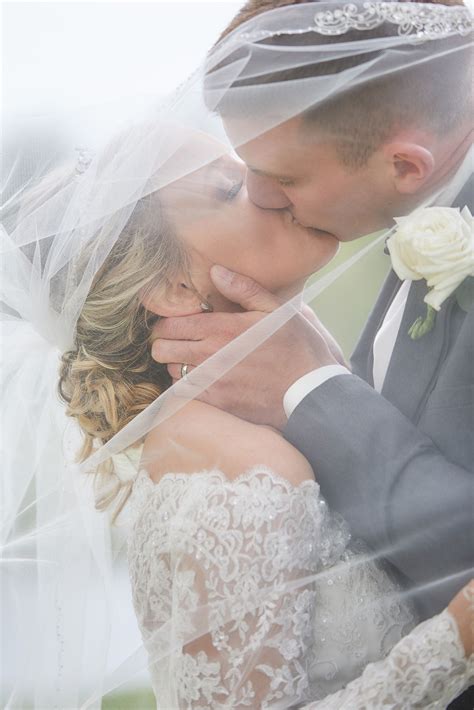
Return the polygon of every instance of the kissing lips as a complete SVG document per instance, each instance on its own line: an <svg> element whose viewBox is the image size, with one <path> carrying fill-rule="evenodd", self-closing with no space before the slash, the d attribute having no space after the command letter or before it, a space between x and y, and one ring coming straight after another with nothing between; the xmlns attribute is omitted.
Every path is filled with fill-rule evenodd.
<svg viewBox="0 0 474 710"><path fill-rule="evenodd" d="M312 234L320 237L325 236L330 236L336 238L332 233L311 226L307 226L298 221L289 210L285 210L289 216L289 223L298 227Z"/></svg>

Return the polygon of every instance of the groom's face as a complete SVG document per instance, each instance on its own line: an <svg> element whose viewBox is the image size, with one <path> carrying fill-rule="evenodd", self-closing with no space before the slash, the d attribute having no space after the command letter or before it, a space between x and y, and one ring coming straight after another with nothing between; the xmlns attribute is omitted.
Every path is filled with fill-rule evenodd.
<svg viewBox="0 0 474 710"><path fill-rule="evenodd" d="M247 165L247 188L250 199L257 205L264 208L287 208L302 225L331 233L341 241L349 241L386 227L391 223L391 216L397 215L397 203L399 196L394 188L389 166L382 151L375 152L364 167L356 169L348 168L342 161L333 142L315 129L310 129L297 117L241 145L236 151ZM239 133L241 126L231 120L226 122L226 129L231 138Z"/></svg>

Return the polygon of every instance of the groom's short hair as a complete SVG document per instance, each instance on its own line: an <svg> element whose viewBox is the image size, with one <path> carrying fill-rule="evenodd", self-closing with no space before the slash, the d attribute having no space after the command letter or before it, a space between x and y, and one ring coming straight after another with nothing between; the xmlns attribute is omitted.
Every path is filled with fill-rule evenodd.
<svg viewBox="0 0 474 710"><path fill-rule="evenodd" d="M424 64L373 80L343 92L335 98L308 109L302 114L307 125L338 136L334 142L342 162L352 168L362 167L375 150L389 138L395 127L413 125L429 129L444 136L470 118L472 101L471 78L472 53L468 49L469 59L464 51L445 54ZM234 86L247 86L289 81L296 79L335 74L369 60L375 55L367 53L271 73L263 76L235 81ZM219 42L245 22L265 12L282 7L312 2L316 4L321 0L249 0L243 7L221 35ZM324 36L325 44L381 37L394 31L385 24L370 30L353 30L339 36ZM280 45L297 45L314 44L314 32L293 35L278 35L262 40L262 44ZM458 35L447 40L430 40L430 42L449 42L450 47L466 47L466 38ZM240 107L227 103L225 96L217 110L227 117ZM463 0L432 0L429 4L464 5ZM236 54L231 54L217 69L237 58ZM416 0L421 4L428 0ZM249 59L247 70L253 61Z"/></svg>

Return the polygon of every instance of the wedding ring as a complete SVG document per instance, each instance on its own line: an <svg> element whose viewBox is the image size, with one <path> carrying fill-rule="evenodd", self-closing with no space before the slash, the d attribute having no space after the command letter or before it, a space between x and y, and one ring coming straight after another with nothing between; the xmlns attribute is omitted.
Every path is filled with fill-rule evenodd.
<svg viewBox="0 0 474 710"><path fill-rule="evenodd" d="M182 364L181 367L181 378L185 378L187 376L188 372L188 367L190 367L186 364Z"/></svg>

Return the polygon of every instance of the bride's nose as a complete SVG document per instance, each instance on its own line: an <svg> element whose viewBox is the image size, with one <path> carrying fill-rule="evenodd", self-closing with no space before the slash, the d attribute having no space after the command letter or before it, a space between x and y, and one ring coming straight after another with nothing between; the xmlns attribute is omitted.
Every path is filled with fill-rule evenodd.
<svg viewBox="0 0 474 710"><path fill-rule="evenodd" d="M249 197L253 203L260 207L268 209L279 209L288 207L292 204L277 181L271 178L260 175L247 171L246 184Z"/></svg>

